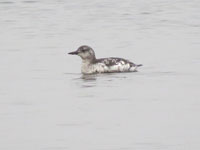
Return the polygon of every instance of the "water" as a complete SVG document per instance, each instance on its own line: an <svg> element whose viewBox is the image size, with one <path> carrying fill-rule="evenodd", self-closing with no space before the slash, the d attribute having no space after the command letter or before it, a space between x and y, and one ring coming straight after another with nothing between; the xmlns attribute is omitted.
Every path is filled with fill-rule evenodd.
<svg viewBox="0 0 200 150"><path fill-rule="evenodd" d="M85 150L193 150L200 150L200 121L199 117L200 111L200 70L200 4L198 0L176 0L172 1L164 0L152 0L146 1L142 0L100 0L76 0L72 1L66 0L0 0L0 110L0 150L7 150L76 150L80 149ZM67 55L68 52L75 50L82 44L88 44L95 50L97 57L117 56L129 59L136 63L141 63L145 66L136 73L104 74L88 76L81 75L80 70L81 61L78 57Z"/></svg>

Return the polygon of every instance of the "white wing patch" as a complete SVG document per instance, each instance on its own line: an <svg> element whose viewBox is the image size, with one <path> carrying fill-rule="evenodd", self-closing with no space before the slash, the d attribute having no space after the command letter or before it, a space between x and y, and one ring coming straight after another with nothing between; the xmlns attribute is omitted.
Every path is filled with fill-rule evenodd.
<svg viewBox="0 0 200 150"><path fill-rule="evenodd" d="M96 66L95 64L93 69L94 71L95 72L101 73L106 72L111 72L109 73L116 72L125 72L132 71L136 70L132 67L131 66L130 64L125 62L121 60L122 61L116 62L113 58L112 63L116 63L114 65L110 65L110 64L108 60L104 60L103 63L97 63Z"/></svg>
<svg viewBox="0 0 200 150"><path fill-rule="evenodd" d="M112 59L108 58L110 59L106 59L101 62L94 64L82 64L82 72L86 74L99 73L104 73L121 72L125 72L136 71L137 67L138 66L133 66L132 64L128 62L123 60Z"/></svg>

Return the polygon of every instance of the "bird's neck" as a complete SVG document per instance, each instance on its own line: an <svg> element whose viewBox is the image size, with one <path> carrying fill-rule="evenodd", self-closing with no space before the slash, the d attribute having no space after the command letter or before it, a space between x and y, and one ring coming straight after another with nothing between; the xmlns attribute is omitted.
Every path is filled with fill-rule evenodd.
<svg viewBox="0 0 200 150"><path fill-rule="evenodd" d="M82 59L82 63L85 64L89 64L87 65L92 64L96 62L96 57L91 57L93 58L86 59Z"/></svg>

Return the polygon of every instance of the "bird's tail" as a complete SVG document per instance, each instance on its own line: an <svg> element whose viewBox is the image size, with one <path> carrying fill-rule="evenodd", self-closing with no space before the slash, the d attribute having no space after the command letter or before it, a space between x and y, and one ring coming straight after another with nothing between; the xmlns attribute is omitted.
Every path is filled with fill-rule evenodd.
<svg viewBox="0 0 200 150"><path fill-rule="evenodd" d="M138 64L135 66L139 67L144 66L142 64Z"/></svg>

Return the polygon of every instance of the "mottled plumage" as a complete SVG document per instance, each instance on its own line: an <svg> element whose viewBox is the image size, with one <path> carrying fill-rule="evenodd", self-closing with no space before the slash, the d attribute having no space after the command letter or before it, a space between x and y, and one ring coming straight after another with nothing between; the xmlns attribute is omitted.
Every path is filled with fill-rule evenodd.
<svg viewBox="0 0 200 150"><path fill-rule="evenodd" d="M92 48L91 48L88 46L80 46L77 51L71 52L68 54L76 55L80 56L82 59L82 65L81 70L83 74L103 73L123 72L130 72L137 71L137 67L138 67L143 65L137 65L133 63L128 60L121 58L115 58L115 57L96 59L95 54L95 53Z"/></svg>

